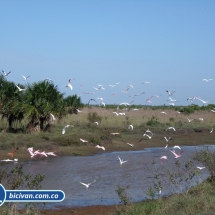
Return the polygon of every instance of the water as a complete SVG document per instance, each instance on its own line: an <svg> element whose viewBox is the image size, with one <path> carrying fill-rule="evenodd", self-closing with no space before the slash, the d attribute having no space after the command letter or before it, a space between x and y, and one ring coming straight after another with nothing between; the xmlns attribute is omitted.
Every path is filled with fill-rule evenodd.
<svg viewBox="0 0 215 215"><path fill-rule="evenodd" d="M206 147L206 146L191 147L191 146L183 147L184 152L181 158L175 159L173 155L169 150L173 148L166 149L162 148L151 148L141 151L127 151L107 153L100 153L93 156L82 157L80 156L69 156L49 158L24 163L24 172L34 174L38 173L45 174L45 178L42 183L43 189L52 190L63 190L65 193L65 199L63 202L55 203L49 203L45 208L53 208L61 206L70 207L79 206L102 205L110 205L119 204L120 200L116 192L117 186L125 187L129 185L128 193L133 202L139 201L149 197L145 193L152 184L157 181L155 176L159 173L163 188L162 189L162 195L170 195L171 193L180 192L184 189L185 183L180 183L176 186L170 183L166 174L168 170L171 172L177 172L178 170L175 164L175 160L179 160L181 165L180 169L183 173L184 177L189 173L184 166L187 161L190 160L195 153ZM191 185L195 185L197 180L200 182L209 176L207 169L203 169L200 176L197 176L192 179ZM88 183L93 181L96 180L96 182L91 184L88 190L79 182ZM164 155L168 156L168 160L164 160L162 165L159 158ZM118 156L122 159L128 161L120 166ZM194 161L195 164L192 169L197 169L195 165L203 166L196 161ZM211 146L210 145L209 149L214 151L215 147ZM14 164L5 164L9 166ZM159 196L157 191L156 196ZM178 152L180 150L174 149Z"/></svg>

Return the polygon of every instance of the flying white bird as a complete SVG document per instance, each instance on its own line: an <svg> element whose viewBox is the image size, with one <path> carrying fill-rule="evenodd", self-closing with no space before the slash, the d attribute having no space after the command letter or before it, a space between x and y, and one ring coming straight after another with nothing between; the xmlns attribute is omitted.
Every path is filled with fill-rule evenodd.
<svg viewBox="0 0 215 215"><path fill-rule="evenodd" d="M129 125L128 128L129 129L133 130L133 125Z"/></svg>
<svg viewBox="0 0 215 215"><path fill-rule="evenodd" d="M118 115L125 115L125 113L118 113Z"/></svg>
<svg viewBox="0 0 215 215"><path fill-rule="evenodd" d="M66 128L67 128L71 125L67 125L63 128L62 133L63 134L65 134ZM74 127L74 126L73 125L73 127Z"/></svg>
<svg viewBox="0 0 215 215"><path fill-rule="evenodd" d="M119 114L117 112L113 112L114 114L118 116Z"/></svg>
<svg viewBox="0 0 215 215"><path fill-rule="evenodd" d="M94 122L97 126L98 126L98 122Z"/></svg>
<svg viewBox="0 0 215 215"><path fill-rule="evenodd" d="M115 85L108 85L111 87L117 86Z"/></svg>
<svg viewBox="0 0 215 215"><path fill-rule="evenodd" d="M173 127L168 127L166 130L166 131L171 129L175 131L177 130Z"/></svg>
<svg viewBox="0 0 215 215"><path fill-rule="evenodd" d="M9 76L7 75L11 73L11 71L7 73L2 70L2 72L4 76Z"/></svg>
<svg viewBox="0 0 215 215"><path fill-rule="evenodd" d="M201 170L207 167L202 167L196 166L197 168Z"/></svg>
<svg viewBox="0 0 215 215"><path fill-rule="evenodd" d="M52 120L56 120L55 116L51 113L50 113Z"/></svg>
<svg viewBox="0 0 215 215"><path fill-rule="evenodd" d="M4 160L0 160L1 161L7 162L11 162L15 160L6 159Z"/></svg>
<svg viewBox="0 0 215 215"><path fill-rule="evenodd" d="M205 81L208 82L214 80L212 79L204 79L201 81Z"/></svg>
<svg viewBox="0 0 215 215"><path fill-rule="evenodd" d="M127 144L131 147L135 146L133 145L135 144L131 144L123 140L121 141Z"/></svg>
<svg viewBox="0 0 215 215"><path fill-rule="evenodd" d="M49 78L47 78L43 81L48 81L52 82L53 81Z"/></svg>
<svg viewBox="0 0 215 215"><path fill-rule="evenodd" d="M190 122L194 119L191 119L187 118L188 122Z"/></svg>
<svg viewBox="0 0 215 215"><path fill-rule="evenodd" d="M172 99L170 96L169 99L166 101L175 102L180 102L178 100Z"/></svg>
<svg viewBox="0 0 215 215"><path fill-rule="evenodd" d="M167 90L166 91L170 97L171 95L172 97L172 94L176 91L171 92Z"/></svg>
<svg viewBox="0 0 215 215"><path fill-rule="evenodd" d="M111 135L119 135L119 133L111 133Z"/></svg>
<svg viewBox="0 0 215 215"><path fill-rule="evenodd" d="M80 137L80 141L82 141L84 143L88 142L88 141L81 138Z"/></svg>
<svg viewBox="0 0 215 215"><path fill-rule="evenodd" d="M211 134L213 131L213 127L210 132Z"/></svg>
<svg viewBox="0 0 215 215"><path fill-rule="evenodd" d="M53 156L58 156L53 152L46 152L46 155Z"/></svg>
<svg viewBox="0 0 215 215"><path fill-rule="evenodd" d="M16 87L17 87L19 91L23 91L27 89L21 89L17 84Z"/></svg>
<svg viewBox="0 0 215 215"><path fill-rule="evenodd" d="M103 150L105 150L105 147L103 146L97 145L94 147L99 148Z"/></svg>
<svg viewBox="0 0 215 215"><path fill-rule="evenodd" d="M26 76L22 75L25 81L31 76Z"/></svg>
<svg viewBox="0 0 215 215"><path fill-rule="evenodd" d="M86 187L88 189L90 185L96 181L95 179L93 182L87 184L80 182L80 183Z"/></svg>
<svg viewBox="0 0 215 215"><path fill-rule="evenodd" d="M144 132L147 133L151 133L149 134L154 135L154 133L153 133L148 129Z"/></svg>
<svg viewBox="0 0 215 215"><path fill-rule="evenodd" d="M163 114L167 114L167 113L163 111L164 112L159 112Z"/></svg>
<svg viewBox="0 0 215 215"><path fill-rule="evenodd" d="M140 109L134 108L131 110L138 111ZM214 110L214 112L215 112L215 111Z"/></svg>
<svg viewBox="0 0 215 215"><path fill-rule="evenodd" d="M172 137L168 137L167 139L167 137L164 137L160 139L165 139L166 141L167 142L171 140L173 140L173 138Z"/></svg>
<svg viewBox="0 0 215 215"><path fill-rule="evenodd" d="M150 140L151 139L153 135L151 136L145 133L144 132L143 136L147 136Z"/></svg>
<svg viewBox="0 0 215 215"><path fill-rule="evenodd" d="M196 99L200 101L204 104L206 104L210 102L211 101L205 101L201 99L198 98Z"/></svg>
<svg viewBox="0 0 215 215"><path fill-rule="evenodd" d="M101 102L99 106L103 105L105 108L105 103L103 102Z"/></svg>
<svg viewBox="0 0 215 215"><path fill-rule="evenodd" d="M170 106L175 106L175 104L173 103L169 103Z"/></svg>
<svg viewBox="0 0 215 215"><path fill-rule="evenodd" d="M69 87L72 91L73 89L71 82L71 79L69 79L68 82L68 84L64 86L67 87Z"/></svg>
<svg viewBox="0 0 215 215"><path fill-rule="evenodd" d="M118 156L118 158L120 162L120 166L124 163L128 161L125 161Z"/></svg>
<svg viewBox="0 0 215 215"><path fill-rule="evenodd" d="M177 148L181 150L180 146L176 145L172 148Z"/></svg>

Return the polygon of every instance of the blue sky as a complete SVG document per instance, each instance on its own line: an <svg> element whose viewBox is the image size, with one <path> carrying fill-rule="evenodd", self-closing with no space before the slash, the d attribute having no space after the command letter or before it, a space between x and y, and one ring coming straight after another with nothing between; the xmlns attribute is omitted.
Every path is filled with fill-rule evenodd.
<svg viewBox="0 0 215 215"><path fill-rule="evenodd" d="M215 63L214 59L215 53L215 30L214 26L215 16L215 1L209 0L182 1L110 0L106 1L102 0L33 0L29 1L3 0L0 3L1 34L0 45L0 69L10 73L7 79L16 83L25 83L21 75L30 76L29 83L51 78L65 96L77 94L81 96L83 102L87 103L91 98L103 97L105 103L110 104L133 101L133 95L146 92L140 96L136 96L133 104L147 104L146 99L154 95L163 95L159 98L153 97L151 105L169 105L167 90L175 92L171 98L179 101L175 105L189 105L188 97L198 96L203 100L215 102L213 91L215 87ZM75 78L72 82L73 90L65 87L69 78ZM93 87L97 87L97 83L104 85L105 90L96 91ZM123 93L131 83L135 88L129 88L128 93ZM208 82L201 81L205 78L214 80ZM113 88L108 85L121 82ZM195 100L195 104L202 105L202 102ZM149 84L140 84L146 81L152 82ZM86 95L82 92L92 93Z"/></svg>

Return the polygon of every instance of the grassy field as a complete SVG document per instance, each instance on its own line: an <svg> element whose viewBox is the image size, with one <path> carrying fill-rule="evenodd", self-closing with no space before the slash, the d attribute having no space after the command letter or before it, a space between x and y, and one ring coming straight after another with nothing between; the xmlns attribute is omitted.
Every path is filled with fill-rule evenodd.
<svg viewBox="0 0 215 215"><path fill-rule="evenodd" d="M187 145L215 144L215 132L210 133L211 129L215 126L214 113L210 111L197 111L188 115L179 113L172 109L158 110L153 110L149 108L134 110L124 110L108 109L97 107L85 107L77 114L67 115L65 119L50 121L51 127L50 131L44 132L43 131L31 133L6 133L7 121L0 121L0 155L2 159L10 158L7 153L18 147L15 157L22 161L29 160L30 156L27 150L28 147L34 147L35 150L46 151L54 151L58 156L69 155L74 156L79 155L86 156L103 151L94 147L98 144L104 146L107 152L111 151L130 150L141 150L148 147L165 147L167 143L163 138L164 136L168 137L172 137L174 141L168 141L169 147L176 145L182 146ZM75 212L75 214L85 214L87 209L89 214L163 214L180 214L210 214L215 209L212 203L215 199L214 187L214 183L205 182L200 185L191 189L187 194L179 194L171 197L118 207L113 206L109 207L93 207L77 209L66 209L61 211L61 214L70 214ZM154 134L151 139L143 135L148 128ZM17 124L15 128L21 128L25 131L25 126L28 122L23 120L22 124ZM41 211L41 214L55 214L55 211ZM66 130L65 134L61 133L65 125L70 125ZM132 148L124 142L133 143L137 142ZM81 143L80 138L88 140L88 143ZM171 126L175 127L176 131L166 129ZM125 115L117 115L112 112L125 113ZM133 130L128 129L129 124L134 126ZM119 133L117 136L110 133ZM189 123L187 118L192 119ZM94 124L97 120L98 125Z"/></svg>
<svg viewBox="0 0 215 215"><path fill-rule="evenodd" d="M61 121L56 120L51 122L51 130L48 132L37 132L29 134L23 133L9 133L5 132L7 125L5 121L1 121L0 128L3 132L0 132L0 156L5 159L8 155L4 152L9 152L16 148L20 148L15 155L21 160L28 159L29 155L27 151L27 147L32 147L36 150L54 151L59 155L89 155L98 152L98 149L94 146L98 144L105 146L106 151L121 150L139 150L148 147L161 147L166 145L166 141L160 138L171 136L175 141L169 141L169 146L174 145L189 145L210 144L214 144L214 133L210 133L210 130L215 126L214 113L209 111L198 111L190 115L180 114L173 110L165 110L166 114L162 114L162 110L143 109L126 111L109 110L102 108L84 108L81 113L69 115ZM151 140L143 136L143 134L149 128L154 134ZM142 139L143 139L132 148L122 141L123 140L129 143L134 143ZM168 126L173 126L176 128L176 132L171 130L165 131ZM113 113L114 111L126 113L125 115L117 116ZM66 129L65 135L62 134L62 130L66 124L71 126ZM24 122L21 124L17 124L17 128L22 127L28 123ZM80 138L88 140L88 143L81 143ZM128 127L131 123L135 128L129 131ZM119 135L111 135L112 132L119 133ZM186 118L193 119L190 123ZM93 122L98 121L98 126ZM203 117L203 121L198 119ZM91 113L91 119L89 116Z"/></svg>

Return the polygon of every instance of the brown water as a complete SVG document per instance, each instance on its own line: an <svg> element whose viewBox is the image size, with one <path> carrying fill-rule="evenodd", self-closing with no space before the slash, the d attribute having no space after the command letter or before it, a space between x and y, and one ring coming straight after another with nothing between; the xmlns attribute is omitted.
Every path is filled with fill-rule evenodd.
<svg viewBox="0 0 215 215"><path fill-rule="evenodd" d="M188 160L192 160L192 156L198 151L206 147L205 146L191 147L183 147L184 152L180 158L176 159L170 151L171 148L149 148L143 151L129 151L123 152L101 153L91 156L86 157L76 156L77 157L72 156L58 157L26 162L24 166L24 172L33 174L38 173L46 174L43 183L43 189L54 190L63 190L65 193L65 199L63 202L55 203L49 203L46 208L52 208L61 206L70 207L78 206L101 205L119 204L120 200L115 190L119 184L122 188L129 185L128 193L133 202L139 201L150 197L144 193L157 181L155 176L159 173L159 176L163 186L161 196L168 195L177 192L181 192L185 186L184 179L181 183L176 178L177 184L175 185L169 182L167 173L168 169L171 173L181 171L184 175L180 178L185 178L191 170L197 170L196 165L203 166L196 161L193 160L194 164L190 171L186 170L185 164ZM207 169L204 169L199 176L195 176L190 184L191 185L195 185L197 180L200 182L209 175ZM91 184L88 190L79 182L88 183L93 181L96 180L96 182ZM164 161L164 165L160 161L160 157L166 155L169 159ZM118 156L122 159L128 161L120 166ZM181 167L177 168L175 164L176 160L180 160ZM154 197L159 197L158 191L156 192ZM210 150L214 150L215 147L209 147ZM179 149L175 149L176 153L180 151Z"/></svg>

